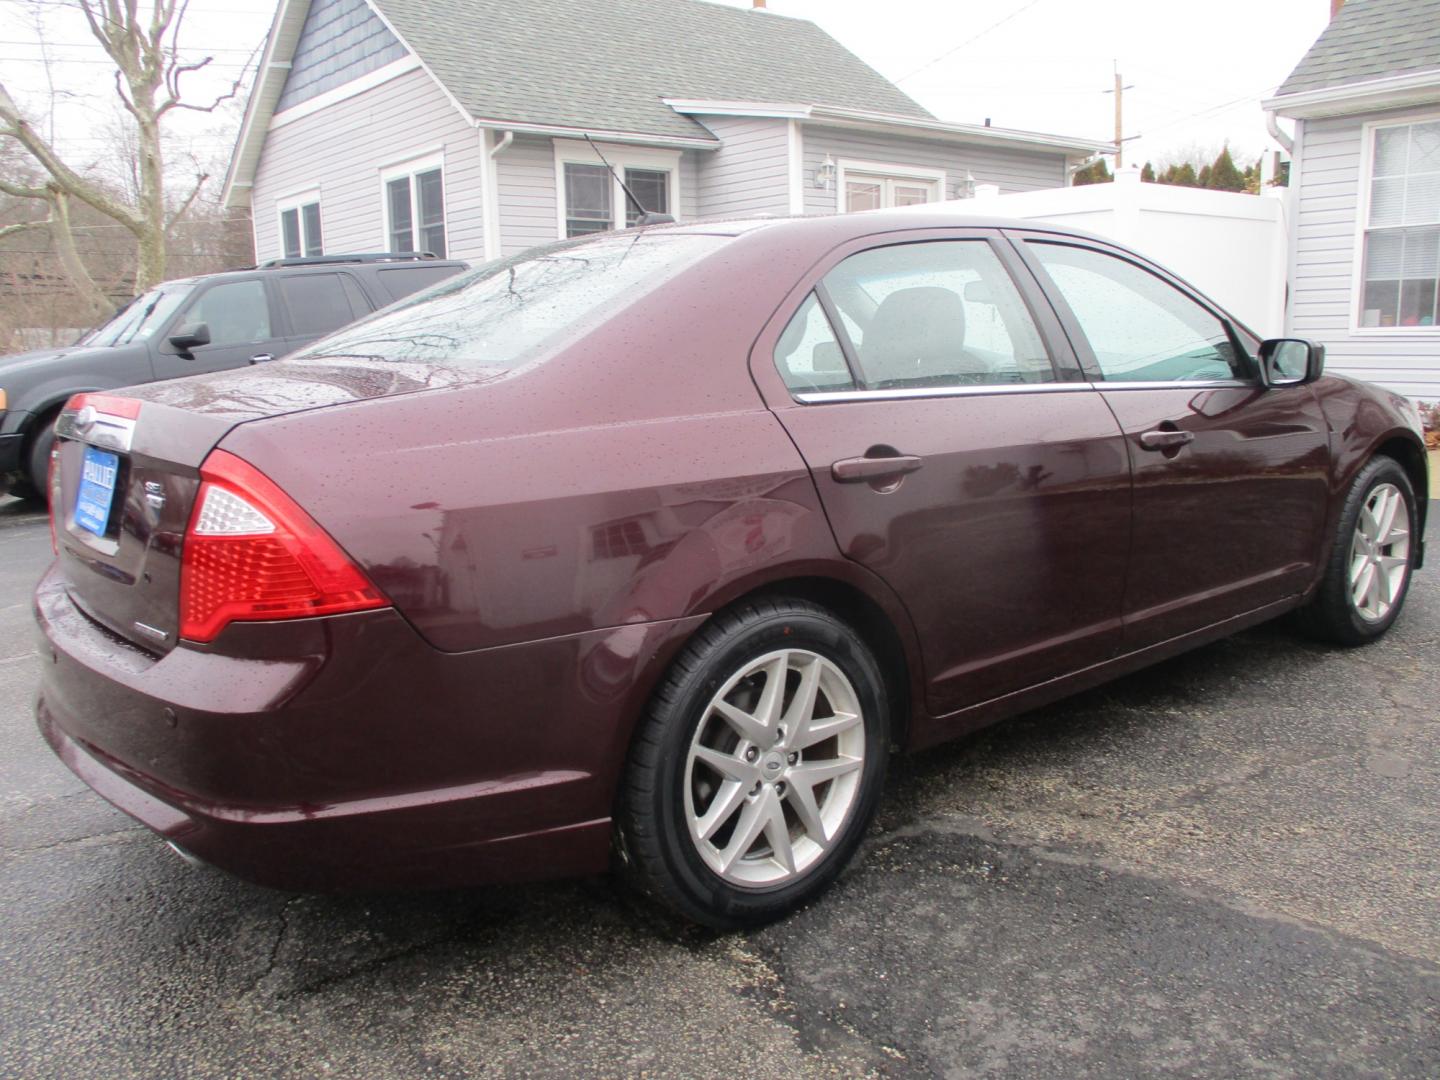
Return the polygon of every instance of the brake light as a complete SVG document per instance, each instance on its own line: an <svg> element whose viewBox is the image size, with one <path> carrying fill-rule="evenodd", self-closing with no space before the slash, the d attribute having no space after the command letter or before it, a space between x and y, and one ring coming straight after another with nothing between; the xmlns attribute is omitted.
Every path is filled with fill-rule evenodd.
<svg viewBox="0 0 1440 1080"><path fill-rule="evenodd" d="M137 420L142 403L140 399L122 397L111 394L91 392L74 394L65 405L65 411L80 411L88 406L94 408L96 412L110 416L132 420Z"/></svg>
<svg viewBox="0 0 1440 1080"><path fill-rule="evenodd" d="M389 601L322 528L269 478L245 461L223 450L214 450L201 466L201 483L182 548L180 603L180 637L199 642L210 642L232 621L274 620L350 612L388 606Z"/></svg>
<svg viewBox="0 0 1440 1080"><path fill-rule="evenodd" d="M59 464L61 447L58 440L52 444L48 462L46 481L50 531L53 553L58 555L58 534L57 513L63 513L61 506L61 486Z"/></svg>

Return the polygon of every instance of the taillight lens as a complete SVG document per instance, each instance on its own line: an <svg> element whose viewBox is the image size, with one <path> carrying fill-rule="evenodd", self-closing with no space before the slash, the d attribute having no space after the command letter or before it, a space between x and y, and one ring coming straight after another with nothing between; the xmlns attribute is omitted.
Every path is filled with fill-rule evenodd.
<svg viewBox="0 0 1440 1080"><path fill-rule="evenodd" d="M214 450L200 468L202 480L183 544L180 599L180 637L197 642L211 642L230 621L273 620L350 612L387 606L389 602L319 525L262 472L226 451Z"/></svg>

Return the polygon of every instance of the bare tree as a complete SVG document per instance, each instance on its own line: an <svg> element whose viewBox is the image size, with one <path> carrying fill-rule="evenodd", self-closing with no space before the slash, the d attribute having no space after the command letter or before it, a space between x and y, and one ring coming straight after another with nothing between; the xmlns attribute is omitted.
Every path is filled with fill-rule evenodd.
<svg viewBox="0 0 1440 1080"><path fill-rule="evenodd" d="M182 100L182 78L211 64L213 57L184 62L180 56L179 35L189 0L153 0L142 10L139 0L73 0L95 38L114 64L115 92L130 122L138 164L134 197L119 196L114 188L70 166L54 148L54 138L47 138L22 112L0 80L0 136L17 142L44 171L44 184L18 184L0 180L0 191L16 197L42 200L50 208L46 220L67 275L87 304L101 311L110 305L76 256L69 211L71 199L86 204L132 233L137 246L136 293L165 279L167 236L193 205L209 175L198 170L188 194L172 205L167 199L161 129L168 114L176 110L208 112L239 94L248 62L227 92L202 106ZM39 221L26 221L17 227L38 228Z"/></svg>

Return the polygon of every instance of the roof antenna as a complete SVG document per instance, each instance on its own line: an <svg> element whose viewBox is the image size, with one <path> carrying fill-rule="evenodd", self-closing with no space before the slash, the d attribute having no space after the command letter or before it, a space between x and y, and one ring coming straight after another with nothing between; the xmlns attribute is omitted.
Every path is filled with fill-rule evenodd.
<svg viewBox="0 0 1440 1080"><path fill-rule="evenodd" d="M674 223L675 219L672 215L648 211L643 206L601 152L588 133L584 133L585 139L620 186L639 215L636 225L640 227L659 224Z"/></svg>

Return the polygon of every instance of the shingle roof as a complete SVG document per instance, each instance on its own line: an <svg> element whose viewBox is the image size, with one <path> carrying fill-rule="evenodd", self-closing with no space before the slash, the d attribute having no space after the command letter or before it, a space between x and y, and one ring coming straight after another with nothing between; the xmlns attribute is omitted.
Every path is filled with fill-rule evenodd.
<svg viewBox="0 0 1440 1080"><path fill-rule="evenodd" d="M475 118L666 136L709 137L704 127L664 105L662 98L793 102L848 107L928 119L930 114L813 23L759 11L690 0L375 0L375 5L450 92Z"/></svg>
<svg viewBox="0 0 1440 1080"><path fill-rule="evenodd" d="M1431 69L1440 69L1440 0L1348 0L1277 92L1277 97Z"/></svg>

